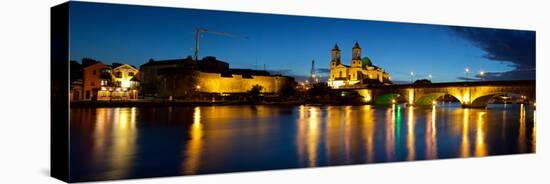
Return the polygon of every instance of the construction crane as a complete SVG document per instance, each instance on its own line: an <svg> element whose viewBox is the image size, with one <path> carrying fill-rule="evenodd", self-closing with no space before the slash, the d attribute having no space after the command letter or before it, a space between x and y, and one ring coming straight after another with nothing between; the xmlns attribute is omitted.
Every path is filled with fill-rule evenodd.
<svg viewBox="0 0 550 184"><path fill-rule="evenodd" d="M218 35L222 36L231 37L239 37L239 36L223 32L212 31L207 29L202 28L198 28L195 30L196 38L195 56L195 62L199 63L198 62L198 55L199 51L200 37L201 34L199 33L209 33ZM246 39L247 39L247 37L243 37Z"/></svg>

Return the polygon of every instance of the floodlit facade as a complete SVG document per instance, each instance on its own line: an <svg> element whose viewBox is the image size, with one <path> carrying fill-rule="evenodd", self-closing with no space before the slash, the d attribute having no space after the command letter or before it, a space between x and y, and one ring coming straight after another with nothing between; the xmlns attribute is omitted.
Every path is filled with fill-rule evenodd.
<svg viewBox="0 0 550 184"><path fill-rule="evenodd" d="M184 59L157 61L152 60L145 64L141 65L140 70L143 75L142 91L145 97L175 99L181 99L189 97L190 95L203 94L208 94L212 96L226 96L242 94L246 93L251 90L253 86L258 85L262 87L261 93L268 94L275 94L279 93L285 88L294 86L294 78L280 75L271 75L268 71L245 69L237 69L229 68L228 63L218 60L214 57L209 56L197 62L190 58Z"/></svg>
<svg viewBox="0 0 550 184"><path fill-rule="evenodd" d="M139 98L139 70L132 66L127 64L115 64L113 67L99 62L97 63L83 68L84 100L130 100Z"/></svg>
<svg viewBox="0 0 550 184"><path fill-rule="evenodd" d="M372 64L371 60L367 57L361 59L361 49L357 41L352 49L352 58L351 65L346 65L341 62L341 56L340 51L337 44L332 50L331 53L332 58L330 64L330 76L327 82L330 87L335 88L351 87L360 85L379 84L391 84L390 75L383 70L383 69Z"/></svg>
<svg viewBox="0 0 550 184"><path fill-rule="evenodd" d="M83 79L82 83L83 89L83 100L97 100L99 92L102 89L104 82L110 79L110 73L111 67L100 62L96 62L96 63L86 66L82 69L82 75Z"/></svg>

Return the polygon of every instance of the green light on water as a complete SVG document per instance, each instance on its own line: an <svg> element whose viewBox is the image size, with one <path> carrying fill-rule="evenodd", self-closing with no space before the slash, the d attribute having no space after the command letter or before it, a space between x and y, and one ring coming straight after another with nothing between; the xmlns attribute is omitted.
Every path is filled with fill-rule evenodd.
<svg viewBox="0 0 550 184"><path fill-rule="evenodd" d="M396 139L396 146L400 145L400 142L401 138L400 140L401 129L400 131L401 127L401 106L399 105L397 105L396 118L396 124L395 128L396 127L395 131Z"/></svg>

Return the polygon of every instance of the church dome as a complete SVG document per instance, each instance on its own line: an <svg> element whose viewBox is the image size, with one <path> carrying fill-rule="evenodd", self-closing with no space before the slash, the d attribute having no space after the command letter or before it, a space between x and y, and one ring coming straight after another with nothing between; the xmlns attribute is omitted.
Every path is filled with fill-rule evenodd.
<svg viewBox="0 0 550 184"><path fill-rule="evenodd" d="M373 65L372 62L369 57L364 57L361 59L362 63L363 68L364 67L371 66Z"/></svg>

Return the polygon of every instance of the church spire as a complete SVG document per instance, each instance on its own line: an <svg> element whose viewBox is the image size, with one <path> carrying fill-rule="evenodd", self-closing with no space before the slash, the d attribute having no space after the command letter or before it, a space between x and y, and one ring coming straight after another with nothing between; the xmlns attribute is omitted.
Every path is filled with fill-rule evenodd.
<svg viewBox="0 0 550 184"><path fill-rule="evenodd" d="M361 49L358 42L356 41L353 48L352 49L352 60L361 60ZM355 63L360 65L360 61L356 61L358 62L352 62L352 64Z"/></svg>
<svg viewBox="0 0 550 184"><path fill-rule="evenodd" d="M331 52L332 57L331 62L331 67L334 67L338 65L339 63L340 65L340 52L339 48L337 44L335 44L335 45Z"/></svg>
<svg viewBox="0 0 550 184"><path fill-rule="evenodd" d="M353 48L359 48L360 49L359 43L356 41Z"/></svg>
<svg viewBox="0 0 550 184"><path fill-rule="evenodd" d="M331 50L335 51L339 51L339 48L337 44L335 44L334 48Z"/></svg>

